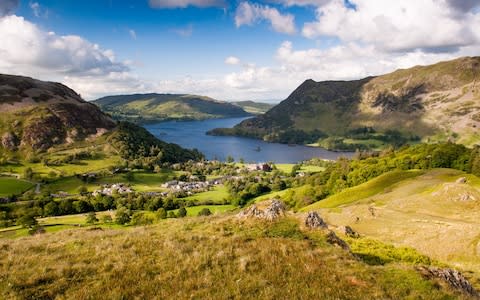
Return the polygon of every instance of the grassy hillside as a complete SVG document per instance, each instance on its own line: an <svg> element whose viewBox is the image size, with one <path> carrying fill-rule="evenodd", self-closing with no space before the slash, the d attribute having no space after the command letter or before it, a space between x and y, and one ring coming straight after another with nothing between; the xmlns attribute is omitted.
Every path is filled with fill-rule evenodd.
<svg viewBox="0 0 480 300"><path fill-rule="evenodd" d="M136 94L130 95L108 96L92 101L104 111L110 114L116 119L125 120L141 123L174 119L181 120L198 120L214 118L240 117L250 115L239 106L226 102L219 101L203 96L180 94Z"/></svg>
<svg viewBox="0 0 480 300"><path fill-rule="evenodd" d="M232 102L233 104L238 106L240 107L247 112L256 115L262 114L266 112L275 106L274 104L258 102L250 101L239 101L237 102Z"/></svg>
<svg viewBox="0 0 480 300"><path fill-rule="evenodd" d="M433 258L451 264L456 267L480 274L480 178L460 171L449 169L434 169L426 172L418 171L397 171L385 174L364 184L351 188L306 207L302 211L318 210L327 221L336 226L342 226L349 225L362 235L371 237L386 242L413 247L422 253L426 253ZM458 180L465 177L466 183Z"/></svg>
<svg viewBox="0 0 480 300"><path fill-rule="evenodd" d="M332 81L316 82L308 79L301 85L286 99L263 115L245 121L231 129L219 129L211 133L221 135L240 135L286 143L303 143L314 144L330 149L363 149L382 148L388 145L396 145L421 141L430 142L451 140L470 146L480 142L480 135L477 129L480 125L480 92L476 84L480 70L480 57L465 57L428 66L419 66L376 77L350 81Z"/></svg>
<svg viewBox="0 0 480 300"><path fill-rule="evenodd" d="M414 270L413 265L400 261L393 261L383 266L371 266L356 259L349 253L326 243L324 232L303 230L296 219L288 218L273 222L249 221L239 221L234 217L217 217L165 220L156 225L126 229L77 229L12 240L0 240L0 294L2 298L176 298L238 298L247 299L296 297L301 298L346 299L398 299L402 298L419 299L450 299L463 297L436 282L427 280Z"/></svg>

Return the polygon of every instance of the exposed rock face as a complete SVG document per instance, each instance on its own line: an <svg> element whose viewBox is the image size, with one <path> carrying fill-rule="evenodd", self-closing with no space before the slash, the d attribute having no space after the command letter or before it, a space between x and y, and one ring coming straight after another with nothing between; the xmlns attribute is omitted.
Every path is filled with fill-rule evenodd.
<svg viewBox="0 0 480 300"><path fill-rule="evenodd" d="M309 212L305 220L305 224L308 228L313 229L321 228L324 229L328 228L327 224L324 221L319 215L317 212L313 211L311 212Z"/></svg>
<svg viewBox="0 0 480 300"><path fill-rule="evenodd" d="M461 177L457 179L456 182L458 184L463 184L467 183L467 181L466 177Z"/></svg>
<svg viewBox="0 0 480 300"><path fill-rule="evenodd" d="M424 266L418 268L419 272L425 277L430 279L435 278L441 279L448 284L453 288L458 290L468 295L477 298L475 299L480 299L480 295L460 272L449 268L444 269L432 267L422 267Z"/></svg>
<svg viewBox="0 0 480 300"><path fill-rule="evenodd" d="M336 245L347 251L350 251L350 248L348 244L343 240L336 235L333 231L329 231L329 232L326 237L327 238L327 242L333 245Z"/></svg>
<svg viewBox="0 0 480 300"><path fill-rule="evenodd" d="M284 204L280 201L276 200L269 200L258 204L258 206L255 204L244 210L240 212L237 216L240 218L259 218L267 220L272 221L280 217L285 216L286 209Z"/></svg>
<svg viewBox="0 0 480 300"><path fill-rule="evenodd" d="M351 228L351 227L347 225L341 228L342 232L347 236L353 238L358 238L360 237L359 233L358 233Z"/></svg>
<svg viewBox="0 0 480 300"><path fill-rule="evenodd" d="M1 139L1 143L3 147L11 151L15 151L17 148L19 144L19 140L17 136L13 133L12 132L8 132L4 134L3 135Z"/></svg>
<svg viewBox="0 0 480 300"><path fill-rule="evenodd" d="M26 77L0 74L0 110L2 114L0 121L1 128L6 128L6 133L0 132L2 147L15 151L19 146L44 151L57 144L83 140L90 136L95 136L100 132L104 132L114 128L116 124L110 117L105 114L95 105L85 101L75 92L62 84L37 80Z"/></svg>

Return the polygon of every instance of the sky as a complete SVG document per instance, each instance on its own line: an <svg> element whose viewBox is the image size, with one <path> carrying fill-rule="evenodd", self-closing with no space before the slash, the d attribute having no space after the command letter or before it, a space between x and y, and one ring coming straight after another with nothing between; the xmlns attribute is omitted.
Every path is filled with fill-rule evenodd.
<svg viewBox="0 0 480 300"><path fill-rule="evenodd" d="M349 80L387 73L399 68L430 64L463 56L480 56L480 0L267 0L263 1L193 0L0 0L0 73L20 75L64 83L81 94L84 99L91 100L108 95L154 92L199 94L226 101L251 100L272 102L283 100L306 79L321 80Z"/></svg>

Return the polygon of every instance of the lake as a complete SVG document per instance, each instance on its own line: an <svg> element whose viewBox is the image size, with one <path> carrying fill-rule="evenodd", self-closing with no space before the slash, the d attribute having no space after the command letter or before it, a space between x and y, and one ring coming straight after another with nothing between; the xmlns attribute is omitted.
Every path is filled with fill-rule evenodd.
<svg viewBox="0 0 480 300"><path fill-rule="evenodd" d="M204 153L207 159L212 159L225 160L228 155L232 156L237 162L242 158L247 162L265 162L272 161L276 163L295 163L315 157L327 159L336 159L342 156L351 157L353 153L332 152L321 148L302 146L298 145L294 146L276 143L269 143L259 140L241 137L223 136L212 136L206 135L206 132L215 128L230 128L247 118L227 118L225 119L213 119L201 121L168 121L145 125L145 128L158 138L164 141L178 144L185 148L195 148Z"/></svg>

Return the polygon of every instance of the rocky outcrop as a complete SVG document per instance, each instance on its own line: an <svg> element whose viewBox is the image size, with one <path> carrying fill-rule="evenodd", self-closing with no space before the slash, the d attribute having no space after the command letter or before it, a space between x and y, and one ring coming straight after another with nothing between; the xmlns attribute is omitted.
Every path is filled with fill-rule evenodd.
<svg viewBox="0 0 480 300"><path fill-rule="evenodd" d="M359 233L358 233L351 228L351 227L347 225L348 226L344 226L340 227L341 232L347 236L348 237L354 238L358 238L360 237Z"/></svg>
<svg viewBox="0 0 480 300"><path fill-rule="evenodd" d="M14 133L10 132L7 132L2 136L1 141L1 146L11 151L15 151L17 148L20 142L18 138Z"/></svg>
<svg viewBox="0 0 480 300"><path fill-rule="evenodd" d="M306 218L305 221L305 226L311 229L315 229L320 228L324 229L328 228L327 224L324 221L319 215L317 212L313 211L308 213Z"/></svg>
<svg viewBox="0 0 480 300"><path fill-rule="evenodd" d="M275 200L267 200L269 201L262 202L258 204L254 204L246 209L240 212L237 216L240 218L258 218L267 220L272 221L284 216L286 211L285 205L281 201Z"/></svg>
<svg viewBox="0 0 480 300"><path fill-rule="evenodd" d="M474 288L466 278L459 272L455 270L448 268L441 269L443 268L429 267L423 266L417 268L420 273L425 277L429 279L440 279L445 282L451 287L477 299L480 299L480 295Z"/></svg>
<svg viewBox="0 0 480 300"><path fill-rule="evenodd" d="M458 184L463 184L467 183L467 178L465 177L461 177L459 178L454 182Z"/></svg>
<svg viewBox="0 0 480 300"><path fill-rule="evenodd" d="M328 243L338 246L343 249L347 251L350 251L350 248L348 244L343 240L336 235L333 231L329 231L329 232L326 237Z"/></svg>

